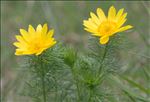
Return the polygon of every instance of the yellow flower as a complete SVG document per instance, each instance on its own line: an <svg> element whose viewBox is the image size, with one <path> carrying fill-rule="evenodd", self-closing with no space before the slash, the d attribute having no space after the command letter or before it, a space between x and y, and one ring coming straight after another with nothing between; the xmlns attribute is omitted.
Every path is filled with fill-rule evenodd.
<svg viewBox="0 0 150 102"><path fill-rule="evenodd" d="M116 10L113 5L109 9L108 13L108 17L106 17L102 9L98 8L97 9L97 15L95 15L95 14L91 12L90 15L92 17L87 20L85 20L84 19L83 24L86 28L83 28L87 31L92 33L92 35L100 37L100 44L105 44L109 41L109 37L115 34L116 33L124 31L129 29L133 27L130 25L129 25L122 27L124 23L125 23L127 19L126 20L127 13L123 13L124 11L124 9L120 9L116 14Z"/></svg>
<svg viewBox="0 0 150 102"><path fill-rule="evenodd" d="M12 43L17 47L15 54L16 55L30 55L32 54L39 55L45 50L53 46L56 42L54 38L52 37L54 32L54 30L53 29L48 31L48 28L46 23L45 25L44 23L43 28L41 24L39 24L36 29L36 30L30 25L29 24L28 31L24 30L25 29L20 29L20 31L21 35L16 35L16 39L19 41L17 42Z"/></svg>

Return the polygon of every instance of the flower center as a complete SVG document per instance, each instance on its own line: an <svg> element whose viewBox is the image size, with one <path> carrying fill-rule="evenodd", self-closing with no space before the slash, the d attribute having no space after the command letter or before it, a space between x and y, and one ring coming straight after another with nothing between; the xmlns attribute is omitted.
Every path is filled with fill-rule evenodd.
<svg viewBox="0 0 150 102"><path fill-rule="evenodd" d="M108 35L112 34L115 29L115 28L117 24L115 22L109 21L108 20L103 22L102 22L98 28L98 32L102 35Z"/></svg>
<svg viewBox="0 0 150 102"><path fill-rule="evenodd" d="M35 49L36 51L40 49L41 48L37 45L35 45L34 47L34 51Z"/></svg>
<svg viewBox="0 0 150 102"><path fill-rule="evenodd" d="M29 47L28 49L31 51L36 52L40 50L41 48L40 44L36 43L32 43Z"/></svg>

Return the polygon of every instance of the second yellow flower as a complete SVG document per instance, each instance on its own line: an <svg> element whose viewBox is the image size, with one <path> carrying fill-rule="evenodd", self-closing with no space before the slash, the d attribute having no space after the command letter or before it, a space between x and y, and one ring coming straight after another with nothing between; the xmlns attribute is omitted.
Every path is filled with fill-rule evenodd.
<svg viewBox="0 0 150 102"><path fill-rule="evenodd" d="M120 9L117 14L116 12L116 8L115 10L114 6L111 6L109 9L108 13L108 17L106 17L102 9L98 8L97 9L97 15L95 15L95 14L91 12L90 14L91 16L92 17L87 20L84 20L83 23L84 26L86 27L85 30L92 33L92 35L100 37L100 44L105 44L109 41L109 37L115 34L115 33L124 31L129 29L133 27L130 25L129 25L122 27L122 25L126 22L127 18L126 20L127 13L123 13L124 9Z"/></svg>

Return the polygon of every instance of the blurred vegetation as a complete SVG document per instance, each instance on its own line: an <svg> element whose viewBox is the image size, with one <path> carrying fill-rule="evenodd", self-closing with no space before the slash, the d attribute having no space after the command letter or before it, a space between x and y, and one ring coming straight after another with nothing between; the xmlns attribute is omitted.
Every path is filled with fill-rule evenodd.
<svg viewBox="0 0 150 102"><path fill-rule="evenodd" d="M125 37L126 35L125 44L123 50L118 51L119 58L121 62L121 68L119 68L119 75L115 77L112 77L107 81L111 84L117 86L110 89L116 92L114 96L123 97L117 99L127 100L124 102L147 102L144 100L150 100L150 2L148 1L2 1L1 4L1 57L2 79L1 77L2 85L2 95L4 102L29 102L27 97L21 97L19 93L20 93L23 88L24 84L22 81L22 79L26 78L24 71L20 71L20 67L23 62L22 57L16 57L14 54L15 48L12 44L15 40L15 35L19 33L19 29L23 28L27 29L28 25L30 24L36 27L37 24L41 24L48 23L49 27L55 29L55 38L59 41L63 42L68 45L69 44L74 47L78 51L85 52L88 47L88 42L90 34L83 30L83 26L82 24L83 20L88 18L91 11L95 12L98 7L102 8L106 12L111 5L114 5L117 9L124 8L128 13L127 19L128 17L127 23L134 26L133 30L122 33ZM140 97L146 97L144 99ZM107 86L104 88L108 88Z"/></svg>

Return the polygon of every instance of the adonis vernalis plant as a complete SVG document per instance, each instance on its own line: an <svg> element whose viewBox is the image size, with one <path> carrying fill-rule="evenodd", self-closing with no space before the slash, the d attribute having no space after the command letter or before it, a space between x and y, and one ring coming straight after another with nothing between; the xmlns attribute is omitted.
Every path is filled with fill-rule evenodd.
<svg viewBox="0 0 150 102"><path fill-rule="evenodd" d="M20 29L20 31L21 35L17 35L16 38L19 41L13 43L17 48L15 54L16 55L38 55L35 57L30 57L31 61L32 59L33 61L32 63L28 63L30 67L30 70L32 70L32 74L33 74L40 78L41 79L37 81L35 77L34 81L35 79L39 85L40 89L42 89L42 91L37 92L42 94L40 95L44 98L42 98L38 100L43 100L43 102L47 102L47 94L46 89L47 91L46 85L45 76L47 68L48 67L43 67L48 64L44 62L43 63L44 57L42 56L46 53L42 54L42 52L56 44L56 42L54 38L52 37L54 32L54 30L53 29L48 31L48 27L47 24L44 24L43 27L40 23L35 30L30 24L28 28L28 33L26 30L22 29ZM34 87L37 89L38 87L39 86Z"/></svg>
<svg viewBox="0 0 150 102"><path fill-rule="evenodd" d="M54 38L52 37L54 32L54 30L49 30L48 32L48 27L46 23L45 25L44 23L43 28L41 24L39 24L36 29L36 30L30 25L29 24L28 33L26 30L22 29L20 29L20 31L21 35L16 35L16 39L19 41L14 43L14 45L17 47L15 55L30 55L32 54L39 55L45 50L53 46L56 42Z"/></svg>
<svg viewBox="0 0 150 102"><path fill-rule="evenodd" d="M83 52L78 52L73 48L69 46L65 46L64 44L60 43L56 44L56 40L53 38L54 30L48 30L47 24L42 25L40 23L35 30L30 24L28 30L20 29L21 35L17 35L16 38L18 41L13 44L17 47L15 55L34 55L32 56L25 56L28 58L26 64L25 68L27 68L27 73L28 77L22 82L26 82L23 94L28 96L32 98L32 102L119 102L124 98L119 98L118 92L116 92L115 88L123 90L124 93L135 102L137 100L144 100L144 102L148 102L146 99L137 97L137 99L134 99L134 95L130 94L130 92L124 88L124 84L121 84L119 77L118 79L119 74L117 71L122 65L120 58L118 55L119 48L121 44L116 41L119 41L117 37L109 42L110 37L119 32L121 32L132 28L132 25L123 26L127 19L126 20L127 13L124 13L124 9L120 9L117 13L114 6L110 6L108 13L108 17L106 17L102 9L97 8L97 15L91 12L91 19L82 21L84 26L85 26L85 30L100 38L98 44L95 38L90 40L89 45L87 51ZM131 82L128 78L122 77L123 78L133 85L140 87L135 83ZM145 91L143 92L150 93L144 88L139 88Z"/></svg>
<svg viewBox="0 0 150 102"><path fill-rule="evenodd" d="M126 20L127 13L123 13L124 11L124 9L120 9L116 14L116 9L112 5L109 9L108 13L108 17L106 17L106 16L101 8L97 8L97 15L95 15L95 14L91 12L90 14L91 16L92 17L87 20L85 20L84 19L83 24L86 28L83 28L87 31L92 33L92 35L100 37L100 44L105 44L109 41L109 37L114 35L116 33L124 31L129 29L133 27L130 25L124 26L122 25L126 22L127 18Z"/></svg>

